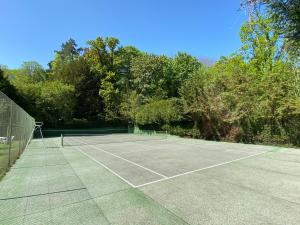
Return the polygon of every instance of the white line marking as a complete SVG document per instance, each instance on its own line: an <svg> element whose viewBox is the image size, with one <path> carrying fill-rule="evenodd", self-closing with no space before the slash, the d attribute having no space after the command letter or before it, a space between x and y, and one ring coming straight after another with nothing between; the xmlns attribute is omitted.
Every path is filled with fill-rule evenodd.
<svg viewBox="0 0 300 225"><path fill-rule="evenodd" d="M135 188L136 186L132 184L132 183L128 181L124 178L105 165L94 158L83 151L78 147L77 146L78 151L79 151L93 161L98 164L102 166L115 175L128 184L132 187Z"/></svg>
<svg viewBox="0 0 300 225"><path fill-rule="evenodd" d="M26 150L28 146L32 139L34 131L34 127L31 133L30 137L27 142L25 147L24 150Z"/></svg>
<svg viewBox="0 0 300 225"><path fill-rule="evenodd" d="M144 143L149 142L149 140L132 140L124 141L124 140L120 142L114 142L100 143L96 143L92 145L104 145L102 144L108 145L112 144L113 146L113 144L128 143L134 143L132 142L136 143L141 144L139 143ZM154 139L150 141L157 141L157 142L160 141L165 141L168 139Z"/></svg>
<svg viewBox="0 0 300 225"><path fill-rule="evenodd" d="M273 150L262 152L248 156L247 156L221 163L206 167L190 171L172 176L169 177L163 176L164 178L149 182L139 185L134 185L118 174L111 169L106 166L100 162L95 159L91 156L81 150L77 147L80 152L88 157L92 160L104 167L118 177L134 188L138 188L146 186L152 184L168 180L178 177L194 173L200 171L205 170L216 167L228 164L239 161L245 159L261 155L271 151ZM99 148L98 148L91 146L92 147L99 150L103 151L109 154L113 154ZM127 160L121 157L120 158L121 158L126 161L128 161ZM115 157L119 158L119 156L114 155L116 156ZM143 167L141 166L137 164L137 166ZM131 162L129 163L135 163L133 162L129 161ZM81 142L85 144L87 143ZM89 146L91 145L86 144Z"/></svg>
<svg viewBox="0 0 300 225"><path fill-rule="evenodd" d="M248 156L239 158L234 160L229 161L221 163L206 167L194 170L179 174L169 177L162 179L157 180L155 181L149 182L139 185L138 185L134 187L138 188L152 184L159 182L169 180L178 177L190 174L196 172L212 168L228 164L239 161L245 159L257 156L268 152L270 151L266 151L264 152L260 152L260 153Z"/></svg>
<svg viewBox="0 0 300 225"><path fill-rule="evenodd" d="M61 129L63 130L57 129L47 129L47 131L61 131L59 132L64 131L78 131L82 132L83 131L87 131L91 132L92 131L88 129L87 130L77 129ZM125 131L129 129L126 128L122 128L118 129L101 129L91 130L97 132L102 131ZM128 134L128 131L127 133L123 132L125 133L115 133L118 134Z"/></svg>
<svg viewBox="0 0 300 225"><path fill-rule="evenodd" d="M109 152L99 147L97 147L90 145L87 143L83 141L79 141L82 142L84 144L85 144L89 147L93 148L97 150L99 150L105 153L113 156L117 158L121 159L125 161L141 168L155 174L165 178L169 178L168 177L164 175L152 170L148 168L138 164L134 162L129 160L122 157Z"/></svg>

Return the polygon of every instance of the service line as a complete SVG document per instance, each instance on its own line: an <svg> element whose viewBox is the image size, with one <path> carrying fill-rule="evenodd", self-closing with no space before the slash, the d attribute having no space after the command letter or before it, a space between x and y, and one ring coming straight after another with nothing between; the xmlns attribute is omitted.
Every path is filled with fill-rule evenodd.
<svg viewBox="0 0 300 225"><path fill-rule="evenodd" d="M78 141L88 146L89 147L93 148L97 150L99 150L105 153L120 159L136 166L148 171L157 175L161 177L168 178L168 177L151 169L150 169L139 164L127 159L122 157L109 152L99 147L96 147L92 145L90 145L87 143L83 141Z"/></svg>

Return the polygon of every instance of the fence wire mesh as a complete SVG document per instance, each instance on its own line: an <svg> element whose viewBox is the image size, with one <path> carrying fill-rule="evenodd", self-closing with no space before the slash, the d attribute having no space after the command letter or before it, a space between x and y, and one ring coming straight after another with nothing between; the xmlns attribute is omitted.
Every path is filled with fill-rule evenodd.
<svg viewBox="0 0 300 225"><path fill-rule="evenodd" d="M35 120L25 111L13 101L3 93L0 90L0 180L6 172L13 164L20 155L21 155L30 139L31 139L35 124Z"/></svg>

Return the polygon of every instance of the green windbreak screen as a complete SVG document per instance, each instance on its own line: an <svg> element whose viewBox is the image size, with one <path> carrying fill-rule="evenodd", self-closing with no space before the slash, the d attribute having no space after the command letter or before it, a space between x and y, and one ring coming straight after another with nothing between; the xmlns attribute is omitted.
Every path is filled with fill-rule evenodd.
<svg viewBox="0 0 300 225"><path fill-rule="evenodd" d="M35 120L25 111L9 98L4 93L0 92L0 179L21 154L25 148L31 137L35 124Z"/></svg>

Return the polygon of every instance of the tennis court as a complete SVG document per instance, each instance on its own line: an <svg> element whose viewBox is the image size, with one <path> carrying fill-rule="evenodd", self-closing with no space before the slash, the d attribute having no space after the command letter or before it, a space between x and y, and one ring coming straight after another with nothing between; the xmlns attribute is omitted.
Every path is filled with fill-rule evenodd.
<svg viewBox="0 0 300 225"><path fill-rule="evenodd" d="M300 153L298 149L294 149L255 145L236 144L180 138L167 135L114 134L96 135L79 135L66 135L62 138L49 138L33 140L11 170L0 183L0 224L129 224L229 224L300 224Z"/></svg>
<svg viewBox="0 0 300 225"><path fill-rule="evenodd" d="M160 135L151 136L136 134L112 134L97 136L89 135L85 136L75 135L65 136L64 148L70 148L80 152L101 165L105 167L133 187L138 187L157 182L174 178L205 169L229 163L261 154L273 149L265 146L261 147L250 145L223 143L219 146L212 142L179 138L170 136Z"/></svg>

